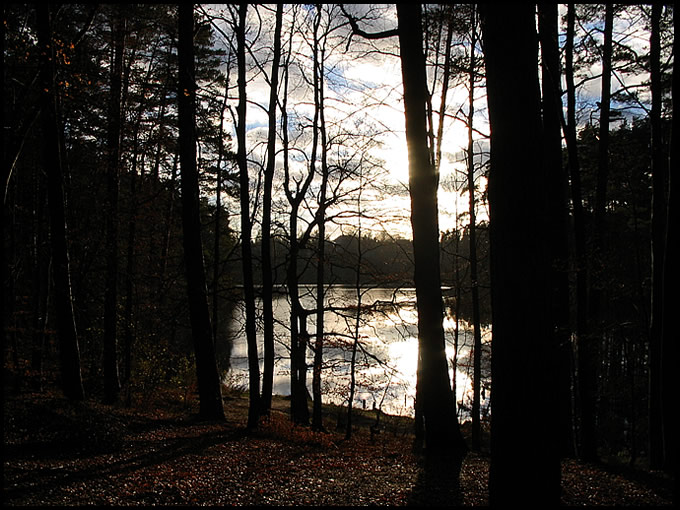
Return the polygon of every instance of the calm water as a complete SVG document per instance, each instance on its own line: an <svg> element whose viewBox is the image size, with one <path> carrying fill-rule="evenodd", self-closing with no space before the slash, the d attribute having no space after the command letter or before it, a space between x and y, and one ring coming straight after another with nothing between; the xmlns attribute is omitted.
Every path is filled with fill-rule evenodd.
<svg viewBox="0 0 680 510"><path fill-rule="evenodd" d="M413 415L417 362L417 313L415 305L415 289L393 289L379 288L362 291L362 306L378 303L372 310L362 312L359 330L360 347L357 352L355 406L368 408L379 407L389 414ZM344 309L337 311L327 311L324 316L325 343L322 382L325 402L346 403L349 394L351 354L356 322L357 289L340 287L327 288L325 299L327 306ZM284 294L274 299L276 354L274 388L274 394L290 395L289 362L289 322L290 306ZM230 328L234 341L229 378L238 384L247 385L247 348L243 328L245 312L242 305L234 310ZM471 376L470 357L473 340L472 331L465 322L460 321L458 367L456 374L458 402L471 403ZM447 345L446 351L450 367L454 354L454 341L455 319L447 317L444 321ZM314 286L306 286L301 289L303 306L310 309L315 307ZM307 382L311 394L311 369L313 354L309 349L307 355L309 368ZM314 342L315 315L308 318L308 330ZM259 354L262 362L262 331L258 330ZM490 330L483 330L483 342L490 342ZM489 404L484 398L483 408ZM258 301L258 313L262 312Z"/></svg>

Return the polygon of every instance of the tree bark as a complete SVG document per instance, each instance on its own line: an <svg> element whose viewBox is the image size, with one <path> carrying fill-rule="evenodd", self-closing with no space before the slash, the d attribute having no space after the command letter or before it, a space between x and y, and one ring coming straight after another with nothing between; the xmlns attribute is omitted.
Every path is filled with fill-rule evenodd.
<svg viewBox="0 0 680 510"><path fill-rule="evenodd" d="M479 298L476 226L476 210L474 160L473 124L474 110L475 55L476 35L476 17L475 8L473 3L471 14L471 24L470 28L471 38L469 82L468 145L467 151L468 165L467 173L468 185L469 215L470 219L469 228L469 256L471 288L473 331L474 340L473 355L473 391L472 414L472 430L471 445L473 449L477 450L481 449L481 363L482 351Z"/></svg>
<svg viewBox="0 0 680 510"><path fill-rule="evenodd" d="M487 93L491 134L491 165L489 175L490 237L492 316L492 367L491 458L489 484L491 505L520 501L528 505L558 505L560 498L560 465L556 447L555 370L556 362L550 320L550 294L548 282L547 247L544 238L534 233L546 231L546 201L550 200L540 148L543 144L535 22L535 6L531 4L485 4L480 6L487 77ZM541 420L539 426L527 427L527 407L522 404L523 398L531 401L529 419Z"/></svg>
<svg viewBox="0 0 680 510"><path fill-rule="evenodd" d="M57 102L54 63L54 54L51 32L49 6L45 4L37 4L37 27L41 59L40 77L42 86L41 101L41 113L44 143L44 153L45 165L48 181L48 202L50 226L50 240L52 252L53 300L56 318L56 326L59 343L62 391L67 398L74 401L82 401L84 397L78 340L72 302L65 207L61 144L58 125Z"/></svg>
<svg viewBox="0 0 680 510"><path fill-rule="evenodd" d="M112 57L109 105L109 118L107 147L108 151L107 190L108 198L106 224L106 279L104 317L104 403L112 404L117 401L120 391L120 383L117 347L118 271L118 212L119 190L121 124L121 101L124 45L125 39L125 20L122 7L116 6L115 19L111 23L112 41Z"/></svg>
<svg viewBox="0 0 680 510"><path fill-rule="evenodd" d="M354 335L352 346L350 364L350 384L347 408L345 435L346 440L351 439L353 423L353 406L356 387L356 359L359 342L360 334L362 299L361 276L361 270L363 262L362 241L362 223L361 221L362 213L363 176L360 169L357 203L358 220L357 233L357 252L355 282L356 304L356 314L354 318Z"/></svg>
<svg viewBox="0 0 680 510"><path fill-rule="evenodd" d="M321 186L319 192L317 216L318 220L316 293L316 325L312 382L313 397L312 426L315 430L323 430L322 397L322 383L321 376L323 359L324 337L325 253L326 196L328 183L327 143L324 107L324 48L319 39L319 27L321 19L321 4L317 8L317 15L315 19L314 42L314 73L315 107L318 111L318 127L315 122L314 145L320 144L321 154ZM316 155L317 151L315 147L313 151ZM315 163L315 155L313 159Z"/></svg>
<svg viewBox="0 0 680 510"><path fill-rule="evenodd" d="M199 212L199 198L198 175L196 162L195 117L195 95L196 87L194 69L193 26L193 4L180 4L178 14L178 53L179 75L178 104L179 150L181 178L183 241L191 326L195 352L198 388L200 403L199 417L208 420L221 420L225 418L207 298L207 288L201 234L201 226Z"/></svg>
<svg viewBox="0 0 680 510"><path fill-rule="evenodd" d="M673 475L675 481L673 496L674 505L678 504L679 498L677 442L678 428L677 397L679 356L678 345L680 338L675 320L675 312L678 301L678 290L680 286L680 273L676 262L680 256L678 248L680 244L678 219L680 215L678 208L678 184L680 180L678 151L680 144L678 133L680 129L678 105L680 96L680 79L678 71L674 66L672 81L672 96L673 100L670 148L670 157L667 205L667 216L664 266L663 315L661 338L661 400L664 437L664 468ZM673 47L675 56L678 51L678 31L674 30ZM673 17L674 29L678 28L678 10L674 8Z"/></svg>
<svg viewBox="0 0 680 510"><path fill-rule="evenodd" d="M662 102L660 55L660 24L663 5L655 2L652 6L650 48L650 74L652 103L650 115L651 133L652 205L652 235L651 254L652 266L651 270L652 278L649 360L649 459L651 468L658 469L663 465L663 447L664 431L662 421L661 386L661 331L663 320L664 264L667 213L666 192L666 184L668 177L668 162L663 155L661 114Z"/></svg>
<svg viewBox="0 0 680 510"><path fill-rule="evenodd" d="M247 104L246 91L245 33L246 27L247 4L239 4L238 24L236 30L237 45L238 91L239 99L237 107L238 124L236 129L238 146L237 153L237 160L239 168L239 185L241 229L241 237L244 301L246 312L246 324L245 328L247 340L249 379L249 401L248 428L252 429L258 426L260 410L260 374L256 332L255 309L255 299L253 277L251 234L252 227L250 217L249 184L246 145L246 108Z"/></svg>
<svg viewBox="0 0 680 510"><path fill-rule="evenodd" d="M290 352L290 383L291 399L290 412L292 421L299 425L307 425L309 421L309 411L307 403L306 372L306 359L307 339L306 322L307 312L301 304L300 297L298 271L298 259L301 246L298 237L298 214L300 206L313 178L313 172L309 172L302 183L291 177L289 165L289 150L287 105L289 74L289 62L284 67L284 89L282 103L282 135L284 178L284 192L291 207L289 215L289 258L286 270L286 280L287 290L290 300L290 335L291 339ZM290 58L292 46L292 37L289 42L287 54Z"/></svg>
<svg viewBox="0 0 680 510"><path fill-rule="evenodd" d="M467 449L459 429L449 377L445 348L443 324L443 311L440 276L438 212L437 200L438 176L430 159L426 121L426 103L427 97L425 63L422 38L421 9L419 4L397 4L398 27L404 96L406 137L409 157L409 185L411 200L411 217L415 265L415 280L418 318L419 354L423 365L417 376L422 384L418 398L422 400L425 428L426 458L431 461L445 460L450 463L452 476L456 479Z"/></svg>
<svg viewBox="0 0 680 510"><path fill-rule="evenodd" d="M600 281L603 264L607 185L609 169L609 140L611 69L613 17L613 4L606 4L602 64L602 86L600 106L597 182L593 216L592 243L594 250L590 255L588 310L588 333L579 337L578 356L581 436L581 459L588 461L597 460L597 395L598 391L597 372L598 361L600 357L599 348L600 337L598 323L600 319L602 294Z"/></svg>
<svg viewBox="0 0 680 510"><path fill-rule="evenodd" d="M281 40L283 9L283 4L278 3L276 10L276 18L274 34L274 50L270 82L270 91L268 111L268 124L267 157L263 194L262 237L261 249L262 261L262 297L264 325L263 330L263 339L264 359L261 404L261 411L263 415L270 415L273 388L274 366L274 325L273 302L272 262L271 249L271 212L272 190L276 158L276 117L279 75L279 64L281 52Z"/></svg>
<svg viewBox="0 0 680 510"><path fill-rule="evenodd" d="M574 80L573 58L574 54L575 4L569 4L567 15L567 30L565 48L565 78L567 90L567 119L564 127L568 158L568 166L570 182L570 192L573 214L574 245L573 249L574 267L576 274L576 340L578 347L582 345L581 338L585 343L588 333L588 265L586 255L586 237L585 218L582 195L581 174L577 143L576 120L576 94Z"/></svg>
<svg viewBox="0 0 680 510"><path fill-rule="evenodd" d="M543 123L545 136L544 153L548 193L551 199L547 204L548 235L552 306L551 314L554 327L554 341L559 357L558 393L559 409L559 436L557 440L562 454L569 455L573 454L571 403L571 343L568 265L569 260L568 223L568 181L566 171L562 163L562 134L561 130L562 104L560 57L558 37L558 4L539 4L538 9L539 21L538 25L542 59L542 87Z"/></svg>

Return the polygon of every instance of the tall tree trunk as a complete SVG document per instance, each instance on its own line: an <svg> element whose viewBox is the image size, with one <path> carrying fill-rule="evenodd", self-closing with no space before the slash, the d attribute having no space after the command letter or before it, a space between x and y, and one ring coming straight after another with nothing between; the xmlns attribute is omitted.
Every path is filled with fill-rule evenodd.
<svg viewBox="0 0 680 510"><path fill-rule="evenodd" d="M220 112L220 121L217 162L216 169L215 207L214 218L213 259L212 292L212 319L213 337L215 341L217 352L218 346L220 319L220 278L222 265L221 246L222 224L222 166L225 156L224 132L225 114L227 108L231 59L229 59L225 80L225 90Z"/></svg>
<svg viewBox="0 0 680 510"><path fill-rule="evenodd" d="M276 117L279 76L279 64L281 52L281 40L283 9L283 4L278 3L276 9L276 18L274 34L274 50L270 82L270 90L268 112L268 125L267 158L263 194L262 235L261 249L262 261L262 300L264 324L263 329L263 340L264 358L261 403L261 414L269 416L271 408L273 385L275 356L274 347L273 279L272 272L271 239L271 214L272 190L276 159Z"/></svg>
<svg viewBox="0 0 680 510"><path fill-rule="evenodd" d="M425 63L422 38L421 9L420 4L397 4L398 27L404 96L406 137L409 157L409 185L411 200L411 217L415 265L415 280L418 316L419 346L422 368L417 376L421 379L421 391L418 398L422 400L425 427L426 457L429 461L447 460L450 464L452 477L456 480L467 449L461 434L455 411L455 405L450 383L445 348L443 324L443 310L440 275L440 260L437 195L438 177L430 158L426 125L426 103L427 99Z"/></svg>
<svg viewBox="0 0 680 510"><path fill-rule="evenodd" d="M453 16L449 16L449 21L447 27L447 34L445 42L444 70L443 72L441 93L436 140L436 147L434 161L437 171L440 171L443 137L446 106L451 73L451 50L454 28L454 20Z"/></svg>
<svg viewBox="0 0 680 510"><path fill-rule="evenodd" d="M492 316L492 365L491 458L489 482L490 504L507 504L514 501L529 505L558 505L560 497L560 465L555 442L556 430L555 384L554 377L556 363L551 324L546 241L534 232L546 232L546 201L553 198L548 196L541 149L543 142L538 74L535 8L534 4L497 4L492 7L482 4L480 8L486 64L488 106L491 131L491 164L489 176L490 236ZM540 427L526 427L526 407L517 404L520 398L531 399L533 415L540 416Z"/></svg>
<svg viewBox="0 0 680 510"><path fill-rule="evenodd" d="M347 408L347 419L345 433L345 439L348 440L352 437L353 417L353 405L356 387L356 359L360 336L361 312L362 303L361 272L363 260L362 245L362 226L361 217L362 213L361 204L363 188L363 181L360 169L357 202L358 219L357 234L357 255L355 281L356 305L356 312L354 326L354 331L350 363L350 384Z"/></svg>
<svg viewBox="0 0 680 510"><path fill-rule="evenodd" d="M125 19L122 6L116 6L115 20L111 22L112 44L112 60L110 80L109 118L107 148L108 152L107 187L106 248L107 248L105 301L104 310L104 403L111 404L117 401L120 391L117 345L118 273L118 212L119 190L121 124L121 102L123 62L125 35Z"/></svg>
<svg viewBox="0 0 680 510"><path fill-rule="evenodd" d="M224 412L208 305L206 281L201 234L198 174L196 163L195 117L195 96L196 88L194 66L193 29L193 4L179 4L178 17L178 53L179 75L178 105L179 150L181 172L183 241L190 317L195 352L198 388L200 403L199 415L202 419L213 420L224 420Z"/></svg>
<svg viewBox="0 0 680 510"><path fill-rule="evenodd" d="M552 318L554 326L554 342L559 355L558 396L560 418L558 443L562 454L569 455L573 454L570 380L571 376L571 346L569 286L568 272L569 254L568 229L568 208L567 204L568 182L566 171L562 163L562 138L561 127L562 103L560 56L558 37L558 4L538 4L539 32L542 60L542 84L543 122L546 139L544 145L544 162L546 170L548 194L552 198L548 203L548 220L550 227L547 231L550 255L550 271L552 299Z"/></svg>
<svg viewBox="0 0 680 510"><path fill-rule="evenodd" d="M300 247L298 236L298 212L313 178L313 172L309 172L303 182L296 181L291 177L289 164L289 149L287 105L290 61L283 66L284 72L284 87L282 103L282 135L284 178L284 192L291 207L289 215L289 247L288 262L286 270L286 282L288 294L290 301L290 335L291 339L290 352L290 385L291 397L290 412L292 421L299 425L307 425L309 421L309 411L307 403L307 391L305 378L306 370L306 355L307 343L306 320L307 312L303 307L300 300L298 269L298 262ZM290 38L287 54L289 59L292 52L292 38Z"/></svg>
<svg viewBox="0 0 680 510"><path fill-rule="evenodd" d="M67 237L62 160L62 147L58 125L57 102L57 94L55 80L54 55L51 32L49 6L45 4L37 4L37 28L41 57L40 77L42 86L41 101L41 113L43 132L45 166L48 180L48 201L50 225L50 239L52 252L53 300L56 316L56 326L59 343L62 389L66 397L75 401L84 400L84 391L82 382L79 347L73 308L70 277Z"/></svg>
<svg viewBox="0 0 680 510"><path fill-rule="evenodd" d="M318 220L316 293L316 325L312 382L313 397L312 426L315 430L323 430L322 415L322 397L321 376L323 359L324 337L324 314L325 306L324 302L325 288L325 235L326 197L328 182L327 145L324 107L324 48L320 44L318 31L321 19L322 5L318 5L315 21L314 40L314 72L315 106L318 110L318 126L314 126L315 131L314 142L316 147L320 141L321 156L321 187L319 192L317 216ZM318 141L317 131L321 137ZM316 148L312 150L316 154Z"/></svg>
<svg viewBox="0 0 680 510"><path fill-rule="evenodd" d="M649 361L649 459L651 468L658 469L663 465L663 433L661 399L661 330L663 322L664 262L667 212L666 193L666 184L668 177L668 162L664 157L662 138L661 114L662 102L660 55L660 24L663 7L661 3L653 3L652 10L650 48L650 74L652 103L650 116L651 130L652 208L652 242L651 247L652 273Z"/></svg>
<svg viewBox="0 0 680 510"><path fill-rule="evenodd" d="M41 219L42 219L46 202L46 191L38 172L34 172L36 182L35 193L34 221L33 272L33 340L31 362L31 369L38 375L34 389L42 392L43 374L43 358L45 346L45 332L48 316L48 303L50 291L50 255L44 252L45 241L45 234Z"/></svg>
<svg viewBox="0 0 680 510"><path fill-rule="evenodd" d="M130 193L131 207L128 222L125 293L124 324L123 363L123 382L126 386L126 405L131 406L132 390L131 386L132 366L132 352L134 341L134 335L133 316L134 285L136 270L136 264L135 247L137 228L137 172L135 167L130 173L128 177L130 180ZM134 157L136 159L136 153Z"/></svg>
<svg viewBox="0 0 680 510"><path fill-rule="evenodd" d="M602 279L607 186L609 162L609 135L612 38L613 22L613 4L607 4L605 11L604 40L602 63L602 86L600 108L597 181L592 234L594 251L589 258L591 262L588 305L588 333L579 339L578 350L579 393L581 405L580 413L581 433L581 458L588 461L597 460L597 395L598 391L597 374L599 355L600 329L598 325L601 313Z"/></svg>
<svg viewBox="0 0 680 510"><path fill-rule="evenodd" d="M680 338L675 320L675 314L680 286L680 273L676 262L680 256L678 248L680 244L678 219L680 215L678 208L678 190L680 161L678 155L680 140L678 133L680 129L678 105L680 96L680 79L677 67L674 67L672 82L672 119L670 149L670 166L668 186L666 231L663 299L663 319L661 337L661 401L664 438L664 468L674 476L673 504L678 506L679 498L678 457L677 446L679 423L677 409L678 368L680 361L678 346ZM673 42L674 55L678 55L678 31L674 30ZM674 29L678 28L678 10L674 8L673 17Z"/></svg>
<svg viewBox="0 0 680 510"><path fill-rule="evenodd" d="M249 401L248 428L252 429L258 427L260 408L259 404L260 392L260 374L256 332L255 307L255 299L253 277L251 234L252 227L250 217L249 184L246 145L246 109L247 105L246 90L246 63L245 59L246 45L245 34L246 28L247 4L239 4L239 19L236 31L237 43L238 92L239 98L237 109L238 120L237 129L237 158L239 169L239 189L241 212L241 238L244 300L246 312L246 324L245 328L247 341L249 378Z"/></svg>
<svg viewBox="0 0 680 510"><path fill-rule="evenodd" d="M565 79L567 90L567 119L564 127L568 158L568 164L570 184L570 192L573 214L574 245L573 249L574 267L576 274L576 340L579 347L586 342L588 331L588 268L586 257L586 246L585 219L582 195L581 175L577 143L576 118L576 97L573 62L574 51L575 13L575 4L569 4L567 14L567 30L565 48Z"/></svg>
<svg viewBox="0 0 680 510"><path fill-rule="evenodd" d="M475 72L476 18L475 7L473 3L471 10L470 30L471 38L469 82L468 143L467 153L468 165L467 171L469 208L469 256L471 287L473 330L474 339L473 350L473 391L472 414L472 435L471 440L473 449L479 450L481 446L481 418L480 414L481 402L481 364L482 350L479 299L478 272L476 229L476 209L474 163L473 123L474 113Z"/></svg>

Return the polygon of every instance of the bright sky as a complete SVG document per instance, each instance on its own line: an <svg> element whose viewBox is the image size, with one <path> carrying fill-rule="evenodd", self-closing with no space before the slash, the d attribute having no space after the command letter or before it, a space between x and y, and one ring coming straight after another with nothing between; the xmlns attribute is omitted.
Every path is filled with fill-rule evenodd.
<svg viewBox="0 0 680 510"><path fill-rule="evenodd" d="M408 176L408 157L404 133L404 121L400 63L397 57L372 53L370 57L358 54L358 50L368 46L358 37L354 37L349 53L345 53L345 44L340 44L327 53L326 70L332 70L332 79L326 83L326 119L330 126L335 122L372 122L378 130L390 129L375 137L383 143L381 147L371 149L372 155L383 160L386 173L385 180L394 192L374 205L374 213L382 220L389 218L388 234L410 238L410 200L407 192ZM468 210L467 193L455 193L453 178L465 171L465 163L460 154L467 146L467 129L463 122L448 118L445 127L439 191L440 230L453 229L456 223L456 215ZM267 121L265 109L268 103L269 87L261 75L248 82L248 147L253 159L264 161L263 141L266 137ZM643 54L648 46L648 33L631 19L618 17L615 27L615 39L624 41ZM313 100L310 89L298 76L291 76L289 106L298 115L311 119L313 112ZM265 26L256 45L262 56L270 51L273 25L270 11L260 9ZM461 108L464 116L467 111L467 89L460 86L448 92L447 100L452 112ZM475 104L475 127L483 132L489 133L485 117L484 89L478 86ZM600 97L600 79L594 77L579 90L580 100L595 102ZM384 17L365 29L373 31L395 28L395 10L381 4ZM311 52L307 41L298 34L293 49L300 66L308 66ZM394 54L398 52L396 38L370 44ZM589 73L595 77L600 71L600 62L595 62ZM479 219L486 219L486 207L480 206L477 213ZM332 237L341 231L329 225L326 233ZM612 81L612 90L618 89L620 84L616 75ZM438 87L433 95L433 104L439 105ZM362 228L371 228L371 220L362 220ZM364 5L352 5L347 7L357 12ZM271 64L267 62L263 66L269 74ZM289 37L284 33L282 40L286 44ZM255 8L248 10L254 20ZM630 82L643 78L623 78ZM232 74L234 85L236 70ZM254 170L250 180L255 180Z"/></svg>
<svg viewBox="0 0 680 510"><path fill-rule="evenodd" d="M408 193L408 157L404 132L404 120L400 61L394 56L398 51L396 38L379 42L380 47L388 50L393 55L356 56L357 51L362 45L361 38L355 37L348 54L343 43L327 53L326 69L332 70L333 83L329 80L326 85L326 119L329 124L345 119L350 122L371 122L383 133L374 137L383 144L370 150L372 155L384 161L385 174L382 178L393 192L370 205L371 213L378 220L362 219L362 228L377 231L385 228L389 234L411 238L410 199ZM264 161L263 142L266 138L267 124L266 108L269 100L269 86L261 75L248 82L247 94L250 105L247 112L248 146L252 159ZM454 158L467 144L467 131L462 122L449 120L446 125L441 170L441 181L450 182L455 168L464 168L464 163L454 163ZM456 213L467 209L467 194L459 197L450 185L439 188L440 230L454 229ZM289 106L299 115L306 115L310 120L314 112L310 88L291 75ZM311 51L306 41L298 34L293 49L301 65L307 65ZM392 28L396 25L394 9L383 8L385 20L374 24L369 30L382 30ZM265 29L260 32L257 46L267 52L271 45L267 39L273 34L273 26L265 19ZM467 90L450 90L448 97L449 103L457 108L467 103ZM332 237L341 233L341 229L329 225L326 233ZM263 9L259 12L263 18L271 17L271 13ZM267 63L263 66L268 74L271 66ZM231 75L235 84L235 69ZM357 10L362 6L349 6ZM287 34L282 40L287 44ZM434 101L438 104L439 100L435 95ZM253 171L251 181L256 179ZM250 8L251 16L256 12ZM366 191L364 198L371 195Z"/></svg>

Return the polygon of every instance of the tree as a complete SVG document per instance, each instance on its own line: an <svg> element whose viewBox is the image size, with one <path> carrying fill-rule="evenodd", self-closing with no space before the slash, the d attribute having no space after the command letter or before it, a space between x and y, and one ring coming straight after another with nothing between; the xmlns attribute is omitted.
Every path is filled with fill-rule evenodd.
<svg viewBox="0 0 680 510"><path fill-rule="evenodd" d="M583 198L582 181L577 138L576 113L576 88L574 80L574 46L576 15L576 8L575 4L569 4L567 14L567 24L565 48L565 75L567 102L567 117L563 127L567 151L567 162L570 184L569 190L572 208L574 244L573 265L576 273L575 284L575 312L576 318L575 333L577 345L582 346L586 341L588 333L588 317L587 313L588 305L588 268L586 250L586 222Z"/></svg>
<svg viewBox="0 0 680 510"><path fill-rule="evenodd" d="M362 227L361 218L363 183L363 176L360 168L358 177L359 179L359 187L357 199L358 222L356 235L357 240L355 286L356 298L356 309L354 321L354 335L352 346L350 362L350 383L347 410L347 419L345 431L345 439L349 440L352 435L352 423L354 397L356 389L356 366L357 352L359 345L361 319L362 299L363 295L362 290L361 274L363 262L362 241Z"/></svg>
<svg viewBox="0 0 680 510"><path fill-rule="evenodd" d="M44 164L48 179L48 202L50 222L50 238L52 257L53 299L56 315L61 368L62 388L65 396L71 400L80 401L84 399L84 392L81 373L80 354L72 301L68 246L68 235L66 225L62 160L63 154L58 125L57 92L54 69L56 56L52 40L49 5L45 4L37 4L37 30L41 56L40 80L42 85L41 100L41 115L44 143Z"/></svg>
<svg viewBox="0 0 680 510"><path fill-rule="evenodd" d="M456 416L454 396L451 390L445 348L443 324L443 306L441 288L438 213L437 200L438 174L432 161L427 126L427 106L428 98L423 41L422 12L419 4L397 4L398 29L371 34L360 29L355 18L342 9L352 28L352 33L370 39L398 36L404 96L406 139L409 157L409 191L411 199L411 219L415 267L415 281L418 317L419 352L417 390L418 406L422 406L422 418L425 426L426 458L430 467L442 461L448 463L452 477L456 481L467 450Z"/></svg>
<svg viewBox="0 0 680 510"><path fill-rule="evenodd" d="M602 256L604 248L605 215L606 209L608 172L609 168L609 130L610 114L613 12L613 4L605 4L604 40L602 51L602 83L600 105L598 157L598 166L595 199L593 210L592 240L593 252L589 258L590 263L588 288L589 292L587 306L588 333L579 338L578 351L578 361L581 435L581 458L590 461L597 459L597 430L596 423L597 411L596 404L597 400L598 330L597 326L600 316L602 294L601 290L602 282L595 280L602 275Z"/></svg>
<svg viewBox="0 0 680 510"><path fill-rule="evenodd" d="M543 127L545 132L544 155L544 163L546 170L546 185L551 199L547 204L548 223L551 228L547 231L552 300L552 319L554 326L554 342L559 354L559 375L558 379L559 397L560 428L558 441L561 453L573 453L570 380L571 376L571 345L569 283L569 272L568 214L567 199L568 181L566 171L562 162L562 102L560 56L558 37L558 5L539 4L538 9L538 25L541 53Z"/></svg>
<svg viewBox="0 0 680 510"><path fill-rule="evenodd" d="M238 8L238 20L235 25L237 43L238 97L237 113L238 119L237 128L237 161L239 169L239 193L241 210L240 214L244 301L246 309L246 331L248 351L249 383L249 409L248 428L257 428L260 410L260 379L255 316L255 300L253 278L250 208L248 166L246 147L246 64L245 60L246 44L246 28L247 4L241 4Z"/></svg>
<svg viewBox="0 0 680 510"><path fill-rule="evenodd" d="M555 444L556 422L554 369L556 365L550 320L550 300L545 241L528 226L546 221L546 202L549 198L541 151L530 150L543 145L535 22L535 6L531 4L499 4L494 6L480 5L483 43L486 65L487 93L491 134L491 163L488 188L490 212L492 323L492 373L493 387L491 419L491 459L489 479L490 501L491 505L521 500L530 505L541 504L558 505L560 496L560 463ZM524 407L517 404L522 392L532 389L533 414L542 421L539 427L526 427ZM550 225L538 224L539 231L546 231Z"/></svg>
<svg viewBox="0 0 680 510"><path fill-rule="evenodd" d="M262 258L262 279L263 329L263 337L264 359L261 404L261 412L266 415L270 414L274 373L274 331L273 298L272 264L271 247L271 220L272 190L276 159L276 113L278 106L279 65L281 54L281 40L283 9L283 4L278 3L276 7L276 19L273 39L274 43L270 81L270 90L268 111L267 160L265 171L264 187L263 191L262 234L261 254Z"/></svg>
<svg viewBox="0 0 680 510"><path fill-rule="evenodd" d="M299 237L298 229L299 211L315 174L310 171L296 179L290 168L290 148L288 100L289 89L291 48L293 39L291 34L285 65L283 67L282 122L282 143L284 175L284 193L290 206L288 218L288 256L285 281L290 302L290 364L291 418L294 423L304 425L309 424L309 410L307 404L306 371L306 353L309 336L307 329L307 318L310 312L303 307L300 298L300 284L298 270L300 251L305 246L307 236Z"/></svg>
<svg viewBox="0 0 680 510"><path fill-rule="evenodd" d="M117 346L118 298L118 217L121 129L121 99L124 45L125 39L125 17L121 7L117 6L114 20L112 22L112 52L113 58L110 77L111 81L109 105L109 120L107 146L108 153L107 184L107 212L106 235L107 259L104 318L104 403L113 403L117 400L120 389Z"/></svg>
<svg viewBox="0 0 680 510"><path fill-rule="evenodd" d="M316 166L317 146L321 149L320 160L321 181L318 200L317 219L318 230L317 243L316 308L316 324L312 381L313 406L312 413L312 427L317 430L323 430L322 416L322 403L321 378L324 342L325 278L326 213L329 172L327 154L328 149L324 102L325 88L325 61L327 32L322 36L319 32L321 25L323 9L322 5L317 5L313 23L314 31L312 46L313 60L313 82L315 106L319 114L314 116L319 122L313 126L312 168Z"/></svg>
<svg viewBox="0 0 680 510"><path fill-rule="evenodd" d="M453 395L451 389L445 352L439 258L439 236L437 198L438 176L430 159L426 121L426 104L427 96L420 5L408 4L397 4L398 30L404 97L406 137L409 156L409 190L411 198L411 217L415 265L415 280L418 316L419 353L420 363L418 378L422 383L421 399L425 426L426 457L432 461L444 459L450 462L456 479L467 449L458 426Z"/></svg>
<svg viewBox="0 0 680 510"><path fill-rule="evenodd" d="M469 257L472 298L472 316L474 340L473 369L472 437L471 439L473 449L479 449L481 445L480 399L481 393L481 364L482 350L480 317L478 269L476 212L474 150L473 133L475 78L475 72L476 60L475 56L476 36L476 14L474 6L472 6L470 24L470 60L469 83L469 108L467 120L468 128L467 169L469 210Z"/></svg>
<svg viewBox="0 0 680 510"><path fill-rule="evenodd" d="M196 90L193 43L194 11L193 4L180 4L178 12L178 62L179 68L178 91L178 101L179 151L181 171L183 240L189 307L196 362L196 368L200 406L199 415L202 419L215 420L224 420L224 412L207 299L207 291L201 234L199 207L198 173L196 165L195 116L195 98Z"/></svg>
<svg viewBox="0 0 680 510"><path fill-rule="evenodd" d="M652 203L652 243L651 247L652 263L652 283L650 325L649 337L650 341L649 352L649 420L650 438L649 453L651 467L659 469L663 464L663 445L664 435L661 398L661 330L663 322L664 264L667 213L666 190L668 163L664 156L662 140L663 135L661 118L662 102L660 48L660 26L663 4L653 4L651 16L650 57L650 89L652 100L650 115L651 137Z"/></svg>
<svg viewBox="0 0 680 510"><path fill-rule="evenodd" d="M664 266L663 309L663 320L661 330L661 349L662 353L661 374L661 400L664 437L664 468L673 474L674 482L673 504L677 505L679 500L678 477L678 458L677 447L678 433L677 396L675 390L678 383L678 374L677 367L679 366L678 333L674 323L674 314L669 312L677 303L677 294L680 282L679 273L677 266L679 241L678 236L678 184L680 177L677 172L680 165L678 157L679 138L678 107L680 92L680 79L677 67L674 66L672 80L672 96L673 100L669 166L670 170L668 184L667 215ZM679 47L677 29L673 37L673 49L676 56ZM673 10L673 28L678 29L678 9Z"/></svg>

